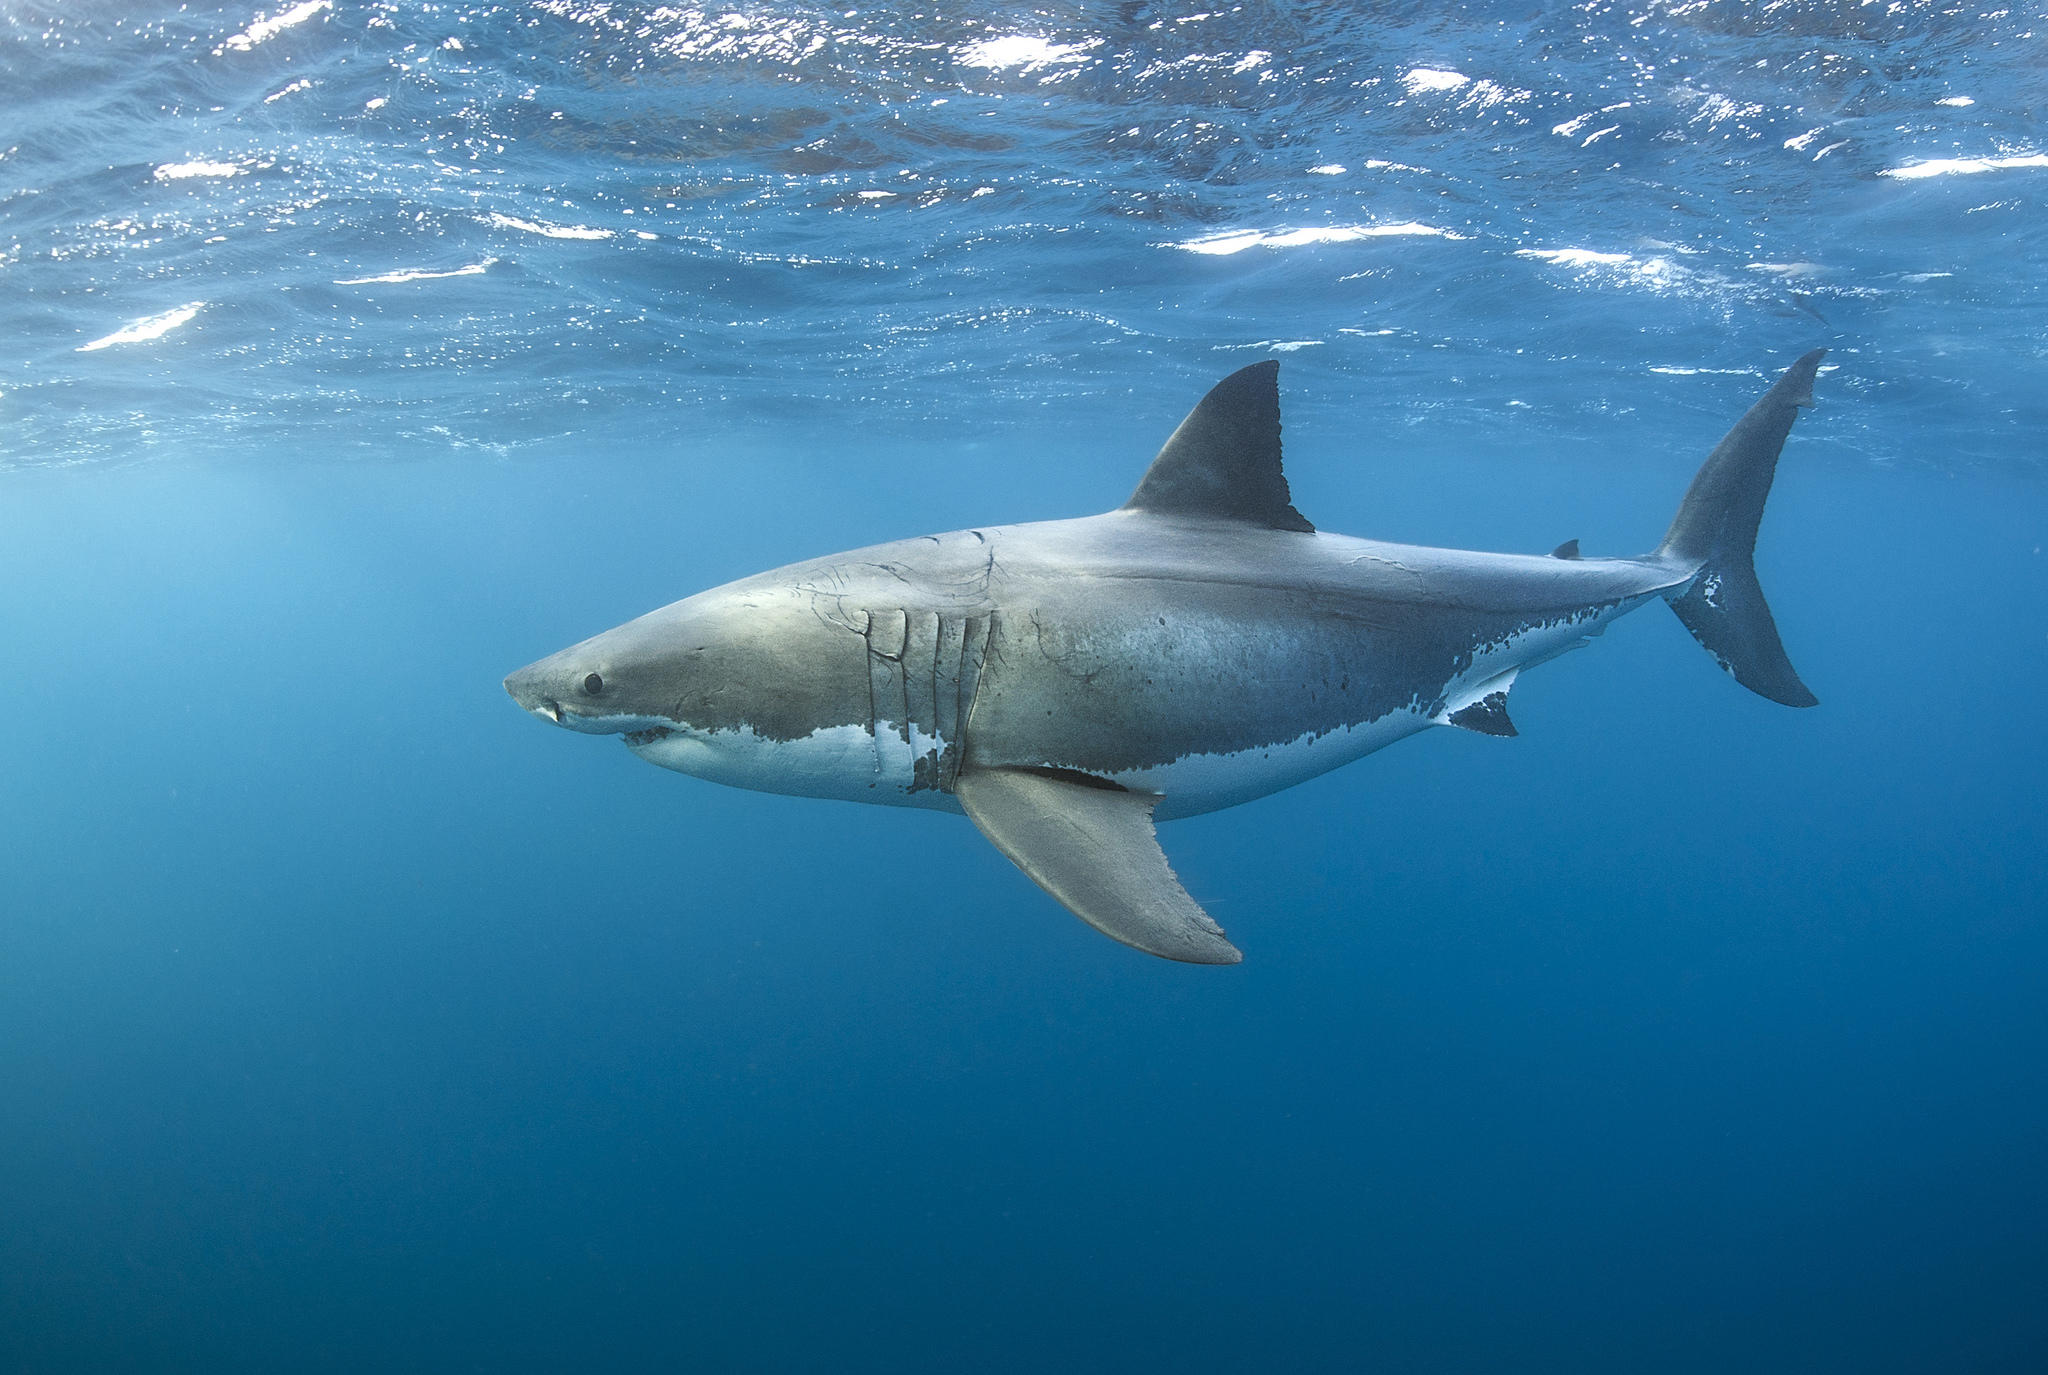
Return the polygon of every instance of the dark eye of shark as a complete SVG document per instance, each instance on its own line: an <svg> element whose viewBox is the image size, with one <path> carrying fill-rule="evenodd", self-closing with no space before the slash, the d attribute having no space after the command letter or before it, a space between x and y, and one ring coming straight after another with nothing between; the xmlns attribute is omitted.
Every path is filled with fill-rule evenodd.
<svg viewBox="0 0 2048 1375"><path fill-rule="evenodd" d="M589 674L583 679L582 687L586 695L595 696L601 693L604 685L602 676L594 672Z"/></svg>

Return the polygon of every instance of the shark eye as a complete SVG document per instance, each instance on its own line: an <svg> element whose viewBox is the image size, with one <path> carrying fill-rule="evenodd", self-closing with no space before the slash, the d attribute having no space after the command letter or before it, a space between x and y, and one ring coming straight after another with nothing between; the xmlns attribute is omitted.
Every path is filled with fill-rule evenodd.
<svg viewBox="0 0 2048 1375"><path fill-rule="evenodd" d="M604 683L602 677L598 673L592 672L585 677L582 684L583 690L586 695L593 696L599 695L603 691Z"/></svg>

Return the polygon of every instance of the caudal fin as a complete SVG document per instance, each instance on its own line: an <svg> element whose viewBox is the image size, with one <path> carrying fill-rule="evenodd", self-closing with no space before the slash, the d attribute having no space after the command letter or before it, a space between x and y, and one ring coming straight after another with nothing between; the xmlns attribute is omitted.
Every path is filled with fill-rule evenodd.
<svg viewBox="0 0 2048 1375"><path fill-rule="evenodd" d="M1758 528L1783 444L1801 407L1813 406L1812 383L1826 349L1818 349L1799 358L1729 432L1700 468L1656 555L1696 570L1691 580L1672 593L1669 604L1689 631L1738 682L1764 697L1792 707L1811 707L1819 700L1804 685L1788 659L1754 569L1753 554Z"/></svg>

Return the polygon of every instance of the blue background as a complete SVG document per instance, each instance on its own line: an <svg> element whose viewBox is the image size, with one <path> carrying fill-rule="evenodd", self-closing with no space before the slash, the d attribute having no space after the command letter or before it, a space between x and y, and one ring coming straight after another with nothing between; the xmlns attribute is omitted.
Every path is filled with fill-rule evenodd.
<svg viewBox="0 0 2048 1375"><path fill-rule="evenodd" d="M0 1369L1403 1370L2039 1370L2048 1358L2048 824L2043 821L2042 189L2038 17L1744 6L1178 13L1146 6L690 13L572 6L331 6L237 47L259 12L201 7L142 22L86 4L7 9L0 172L0 665ZM1224 971L1154 962L1087 932L955 818L717 790L524 718L497 688L508 669L681 594L790 559L916 532L1107 509L1210 380L1279 346L1295 502L1325 530L1467 547L1635 552L1655 542L1695 464L1777 367L1812 345L1836 350L1792 439L1763 533L1760 573L1818 710L1793 713L1741 692L1656 608L1517 685L1515 741L1442 731L1257 804L1165 828L1175 867L1248 955ZM1411 224L1445 230L1186 251L1208 235ZM202 310L151 339L79 348L194 301ZM490 261L481 273L349 287L342 280ZM1938 158L2006 161L1930 177L1885 175Z"/></svg>

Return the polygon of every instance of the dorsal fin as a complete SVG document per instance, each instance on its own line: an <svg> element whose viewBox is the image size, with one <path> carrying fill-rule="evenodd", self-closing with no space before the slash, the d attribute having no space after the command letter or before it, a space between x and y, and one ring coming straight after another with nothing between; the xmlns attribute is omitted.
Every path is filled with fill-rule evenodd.
<svg viewBox="0 0 2048 1375"><path fill-rule="evenodd" d="M1581 560L1580 544L1578 538L1573 538L1557 546L1551 553L1551 557L1563 560Z"/></svg>
<svg viewBox="0 0 2048 1375"><path fill-rule="evenodd" d="M1124 509L1164 514L1229 519L1274 529L1313 533L1315 527L1293 507L1281 460L1281 425L1277 384L1278 360L1266 360L1241 369L1219 382L1187 416L1159 452Z"/></svg>

